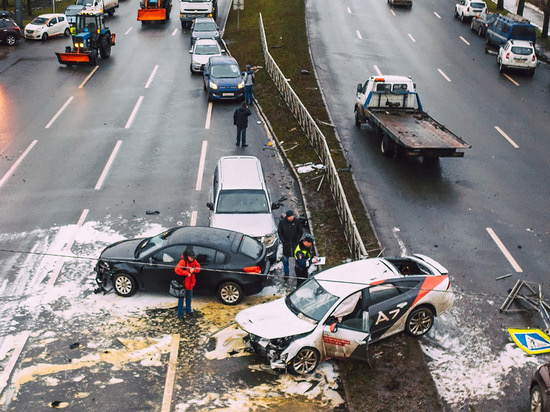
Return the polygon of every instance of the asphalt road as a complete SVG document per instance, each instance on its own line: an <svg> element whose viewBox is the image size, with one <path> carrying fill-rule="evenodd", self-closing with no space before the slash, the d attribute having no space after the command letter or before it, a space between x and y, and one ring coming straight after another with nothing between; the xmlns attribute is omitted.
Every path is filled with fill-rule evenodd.
<svg viewBox="0 0 550 412"><path fill-rule="evenodd" d="M416 1L411 9L392 8L384 2L347 1L343 3L322 0L307 3L307 22L312 54L329 109L365 203L372 216L386 256L417 252L433 257L449 268L454 290L461 293L453 316L447 319L454 327L440 335L432 334L430 339L440 341L450 354L462 343L468 347L453 355L460 363L472 365L456 373L450 365L434 374L442 398L451 409L470 405L481 410L520 410L527 405L529 379L535 364L543 363L545 356L498 370L499 354L510 348L506 327L543 327L540 317L517 317L499 314L498 308L517 278L544 284L542 289L549 291L548 269L550 265L548 211L550 207L550 165L547 154L550 150L550 70L547 64L540 64L533 79L517 73L499 74L494 55L485 54L485 41L453 17L454 1ZM389 159L380 155L378 139L369 127L355 128L353 118L356 85L379 73L413 76L424 108L429 114L472 145L463 158L443 158L435 165L424 163L421 158ZM474 375L483 383L477 391L464 384L461 394L450 386L471 379ZM484 382L494 373L503 376L495 384ZM511 273L509 278L499 281L494 278ZM506 249L499 248L498 240Z"/></svg>

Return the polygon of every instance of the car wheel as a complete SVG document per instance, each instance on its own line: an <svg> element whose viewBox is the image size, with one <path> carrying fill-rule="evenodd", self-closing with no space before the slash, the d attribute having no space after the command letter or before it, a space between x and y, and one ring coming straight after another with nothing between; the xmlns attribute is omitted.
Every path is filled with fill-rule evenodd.
<svg viewBox="0 0 550 412"><path fill-rule="evenodd" d="M66 28L64 32L64 37L69 37L71 34L70 29L68 28Z"/></svg>
<svg viewBox="0 0 550 412"><path fill-rule="evenodd" d="M472 19L470 26L471 30L475 31L474 23L474 19Z"/></svg>
<svg viewBox="0 0 550 412"><path fill-rule="evenodd" d="M544 410L544 406L543 402L542 393L539 385L535 384L531 390L530 397L530 411L533 412L543 412Z"/></svg>
<svg viewBox="0 0 550 412"><path fill-rule="evenodd" d="M14 46L16 43L16 37L13 35L9 34L5 39L5 43L6 42L8 46Z"/></svg>
<svg viewBox="0 0 550 412"><path fill-rule="evenodd" d="M483 31L481 26L479 27L477 32L480 37L483 37L484 36Z"/></svg>
<svg viewBox="0 0 550 412"><path fill-rule="evenodd" d="M455 18L458 18L459 16L458 10L456 9L455 8L455 13L454 14Z"/></svg>
<svg viewBox="0 0 550 412"><path fill-rule="evenodd" d="M460 18L461 23L462 22L465 22L465 17L463 13Z"/></svg>
<svg viewBox="0 0 550 412"><path fill-rule="evenodd" d="M47 33L44 33L42 37L42 41L44 41L44 42L48 40L48 36L49 37Z"/></svg>
<svg viewBox="0 0 550 412"><path fill-rule="evenodd" d="M387 134L383 133L380 140L380 150L383 156L387 157L391 157L395 154L394 145L393 141L391 141Z"/></svg>
<svg viewBox="0 0 550 412"><path fill-rule="evenodd" d="M355 125L357 128L361 128L361 123L360 116L358 110L355 110Z"/></svg>
<svg viewBox="0 0 550 412"><path fill-rule="evenodd" d="M227 281L222 284L218 289L218 297L224 304L229 305L236 305L241 301L243 296L243 292L241 286L235 282Z"/></svg>
<svg viewBox="0 0 550 412"><path fill-rule="evenodd" d="M318 365L320 361L320 355L316 348L309 347L303 347L291 361L289 365L292 373L299 375L305 375L310 373L314 371Z"/></svg>
<svg viewBox="0 0 550 412"><path fill-rule="evenodd" d="M113 286L115 291L119 296L128 297L133 295L137 290L137 283L133 277L125 273L118 273L113 279Z"/></svg>
<svg viewBox="0 0 550 412"><path fill-rule="evenodd" d="M499 72L502 73L506 70L505 69L502 63L500 63L499 66Z"/></svg>
<svg viewBox="0 0 550 412"><path fill-rule="evenodd" d="M410 314L406 322L405 329L406 333L412 336L418 337L423 335L427 333L432 327L434 322L434 315L431 309L427 307L420 307L413 310Z"/></svg>

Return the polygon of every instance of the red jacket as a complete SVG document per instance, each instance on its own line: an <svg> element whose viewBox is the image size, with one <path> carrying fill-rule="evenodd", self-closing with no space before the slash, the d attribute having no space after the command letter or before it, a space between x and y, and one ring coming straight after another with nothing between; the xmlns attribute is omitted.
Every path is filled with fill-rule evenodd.
<svg viewBox="0 0 550 412"><path fill-rule="evenodd" d="M195 274L200 272L201 267L196 259L192 261L187 260L182 256L181 260L180 260L175 268L175 273L180 276L185 276L183 284L186 290L192 290L196 283Z"/></svg>

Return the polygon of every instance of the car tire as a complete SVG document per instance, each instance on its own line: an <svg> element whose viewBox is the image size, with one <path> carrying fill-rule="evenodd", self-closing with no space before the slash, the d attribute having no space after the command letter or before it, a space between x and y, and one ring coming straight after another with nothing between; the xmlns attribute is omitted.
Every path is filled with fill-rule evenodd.
<svg viewBox="0 0 550 412"><path fill-rule="evenodd" d="M405 331L409 336L419 337L427 333L432 327L434 323L434 314L432 310L426 306L422 306L414 309L409 315L406 322L405 327Z"/></svg>
<svg viewBox="0 0 550 412"><path fill-rule="evenodd" d="M359 112L356 108L355 113L355 126L360 129L361 127L361 122Z"/></svg>
<svg viewBox="0 0 550 412"><path fill-rule="evenodd" d="M455 10L454 17L457 18L459 17L459 14L457 9L455 7Z"/></svg>
<svg viewBox="0 0 550 412"><path fill-rule="evenodd" d="M231 281L226 281L219 286L217 291L218 297L221 301L223 303L227 305L236 305L242 300L243 296L243 292L242 288L238 283Z"/></svg>
<svg viewBox="0 0 550 412"><path fill-rule="evenodd" d="M195 74L194 73L192 66L192 62L190 65L190 70L191 74Z"/></svg>
<svg viewBox="0 0 550 412"><path fill-rule="evenodd" d="M473 18L470 24L470 29L473 31L475 31L474 23L474 19Z"/></svg>
<svg viewBox="0 0 550 412"><path fill-rule="evenodd" d="M11 34L8 34L5 39L6 44L9 46L13 46L16 44L16 40L17 41L15 36Z"/></svg>
<svg viewBox="0 0 550 412"><path fill-rule="evenodd" d="M480 37L484 37L484 34L481 26L479 27L477 32Z"/></svg>
<svg viewBox="0 0 550 412"><path fill-rule="evenodd" d="M115 10L113 9L109 9L107 12L107 13L110 17L114 16L115 12Z"/></svg>
<svg viewBox="0 0 550 412"><path fill-rule="evenodd" d="M380 138L380 151L384 157L391 157L395 154L395 150L394 143L387 135L387 134L383 133Z"/></svg>
<svg viewBox="0 0 550 412"><path fill-rule="evenodd" d="M69 37L71 34L70 29L68 28L66 28L64 32L64 37Z"/></svg>
<svg viewBox="0 0 550 412"><path fill-rule="evenodd" d="M529 77L533 77L535 73L535 69L531 70L529 70L529 74L528 72Z"/></svg>
<svg viewBox="0 0 550 412"><path fill-rule="evenodd" d="M543 412L545 407L541 389L539 385L535 384L531 390L530 395L530 411L533 412Z"/></svg>
<svg viewBox="0 0 550 412"><path fill-rule="evenodd" d="M317 367L320 362L320 355L318 350L312 347L305 347L300 349L294 358L290 361L289 366L291 372L296 375L306 375L313 372Z"/></svg>
<svg viewBox="0 0 550 412"><path fill-rule="evenodd" d="M499 63L499 71L500 73L504 73L505 69L502 63Z"/></svg>
<svg viewBox="0 0 550 412"><path fill-rule="evenodd" d="M124 273L119 273L114 276L112 281L114 290L118 295L123 297L127 297L131 296L136 293L137 289L137 284L135 280L131 275Z"/></svg>
<svg viewBox="0 0 550 412"><path fill-rule="evenodd" d="M465 17L463 13L462 13L460 17L460 20L463 24L465 21Z"/></svg>
<svg viewBox="0 0 550 412"><path fill-rule="evenodd" d="M49 37L47 33L44 33L41 39L41 40L45 42L47 41Z"/></svg>

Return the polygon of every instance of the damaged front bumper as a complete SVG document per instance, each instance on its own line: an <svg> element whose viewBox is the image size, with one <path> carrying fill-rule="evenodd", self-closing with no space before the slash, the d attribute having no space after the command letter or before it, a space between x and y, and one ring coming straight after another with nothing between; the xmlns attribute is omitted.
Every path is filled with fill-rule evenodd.
<svg viewBox="0 0 550 412"><path fill-rule="evenodd" d="M108 283L112 277L110 266L107 262L99 260L94 269L96 273L96 283L98 284L98 288L94 289L94 293L104 292L104 294L109 292L106 287Z"/></svg>
<svg viewBox="0 0 550 412"><path fill-rule="evenodd" d="M259 355L266 357L268 360L272 369L282 369L286 370L287 366L287 359L288 355L285 351L291 338L285 338L270 340L251 334L249 334L244 338L247 348Z"/></svg>

